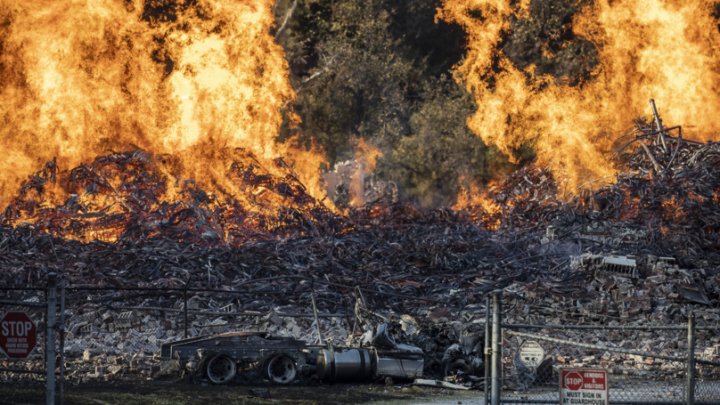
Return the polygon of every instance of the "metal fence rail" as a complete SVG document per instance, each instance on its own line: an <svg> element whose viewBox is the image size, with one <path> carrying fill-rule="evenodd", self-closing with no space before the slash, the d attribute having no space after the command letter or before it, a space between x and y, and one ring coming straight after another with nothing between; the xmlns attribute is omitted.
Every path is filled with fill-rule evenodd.
<svg viewBox="0 0 720 405"><path fill-rule="evenodd" d="M42 355L42 369L17 366L0 367L0 373L31 374L41 377L46 386L46 404L63 403L64 393L66 334L70 332L67 327L68 320L95 313L96 308L83 312L83 304L88 303L113 311L122 312L130 311L149 312L175 316L179 322L172 328L188 337L198 318L213 316L228 317L265 317L271 314L283 318L314 318L318 329L318 336L321 341L318 318L346 318L350 312L339 311L324 313L318 311L314 301L324 299L315 296L314 283L337 287L347 290L349 286L320 280L312 280L308 294L313 303L313 311L309 313L268 310L264 311L235 309L231 310L192 308L190 301L198 296L211 299L221 297L280 296L287 293L280 291L253 291L251 285L278 278L250 280L242 284L251 288L244 290L229 290L213 288L197 288L187 286L176 288L138 287L124 287L120 286L102 287L87 285L67 285L53 273L48 273L47 285L43 286L19 287L0 287L0 291L5 295L0 300L0 315L9 307L26 307L36 312L35 320L42 311L42 321L38 323L39 338L42 337L43 346L36 351ZM356 287L357 293L425 302L442 302L431 298L405 295L391 292ZM171 296L172 305L164 306L167 302L156 305L133 305L136 300ZM24 363L37 366L39 358L34 358ZM287 276L288 279L306 279L300 276ZM216 325L207 324L202 327L211 328ZM106 333L92 330L86 333ZM83 293L82 300L78 299L78 293ZM66 300L72 304L67 307ZM224 324L216 326L227 326L232 324Z"/></svg>
<svg viewBox="0 0 720 405"><path fill-rule="evenodd" d="M490 373L491 385L489 403L496 405L504 403L560 404L560 368L574 364L606 370L608 378L608 404L720 404L720 361L698 357L696 350L699 332L705 334L700 337L701 344L706 335L720 331L718 326L697 326L693 314L689 312L687 325L631 325L575 324L571 325L549 324L508 323L502 320L502 291L495 291L492 295L492 339L486 345L486 352L492 353L492 361L485 367ZM626 336L636 333L651 333L660 336L672 336L666 341L683 342L684 352L679 348L668 353L632 347L622 347L605 336L593 336L595 342L583 341L582 337L593 331L610 332ZM524 342L541 343L548 349L542 362L537 367L530 366L519 357L519 348Z"/></svg>
<svg viewBox="0 0 720 405"><path fill-rule="evenodd" d="M496 291L486 300L485 329L485 395L487 403L534 403L557 404L559 400L559 380L558 371L561 366L582 362L591 365L602 366L609 354L623 360L621 365L608 370L609 382L609 404L720 404L720 361L699 357L696 352L696 341L701 349L708 335L720 331L720 326L696 325L693 315L688 316L688 325L611 325L596 323L566 325L552 324L509 323L503 320L502 291ZM95 297L107 308L119 311L156 311L169 314L177 320L177 331L183 331L186 337L193 326L192 319L205 316L265 316L268 312L236 309L226 310L189 308L190 294L207 294L212 297L231 296L276 295L277 291L243 291L191 288L156 288L65 286L51 275L46 287L28 288L0 288L0 291L20 291L28 295L34 293L35 301L15 300L5 296L0 302L0 307L23 306L37 312L44 309L44 370L36 370L13 367L0 368L0 372L20 372L45 375L47 403L62 402L64 390L64 360L66 309L66 292L88 292L101 297ZM684 352L679 349L665 353L634 347L621 347L606 336L602 340L589 343L578 337L593 331L610 332L617 334L648 333L671 336L674 341L683 342ZM518 363L516 347L528 339L546 344L549 361L536 368L522 366ZM171 296L176 307L165 307L161 305L134 305L133 299L141 299L149 296ZM319 318L348 316L345 312L321 313L314 307L313 313L274 313L279 316ZM314 288L307 293L315 302ZM369 289L367 293L388 294ZM60 357L60 362L55 363L55 351ZM402 297L426 301L421 297ZM645 374L645 366L652 371ZM59 382L55 388L56 375ZM72 316L83 316L82 312Z"/></svg>

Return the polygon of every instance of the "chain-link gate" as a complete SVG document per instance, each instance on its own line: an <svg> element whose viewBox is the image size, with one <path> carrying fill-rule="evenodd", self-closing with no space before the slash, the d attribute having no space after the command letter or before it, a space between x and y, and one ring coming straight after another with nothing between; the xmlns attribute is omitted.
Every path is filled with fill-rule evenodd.
<svg viewBox="0 0 720 405"><path fill-rule="evenodd" d="M491 342L486 350L493 354L489 369L497 371L490 376L489 403L519 403L560 404L560 371L564 369L600 369L607 372L607 404L720 404L720 373L719 348L714 338L718 330L717 326L695 325L694 315L689 312L687 325L622 325L618 322L573 324L549 324L540 322L529 324L502 322L502 292L496 292L493 297ZM587 400L586 404L605 403L605 400Z"/></svg>

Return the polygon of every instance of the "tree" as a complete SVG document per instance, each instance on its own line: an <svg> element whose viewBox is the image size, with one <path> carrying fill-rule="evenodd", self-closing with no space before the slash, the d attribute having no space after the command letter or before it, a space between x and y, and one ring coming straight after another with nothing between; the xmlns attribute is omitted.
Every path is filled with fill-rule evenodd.
<svg viewBox="0 0 720 405"><path fill-rule="evenodd" d="M354 0L299 0L293 9L294 2L287 1L277 9L279 21L284 21L287 11L292 9L292 16L279 36L280 43L285 47L298 97L295 109L302 119L302 137L324 146L331 163L353 157L351 139L362 137L385 152L376 174L383 179L396 181L405 197L414 198L426 205L445 204L457 195L458 179L462 176L482 181L488 177L487 149L480 139L468 131L465 121L474 109L473 100L450 77L452 67L461 60L465 46L465 35L459 27L434 21L436 8L441 6L440 1L414 0L399 2L388 0L369 0L361 2Z"/></svg>

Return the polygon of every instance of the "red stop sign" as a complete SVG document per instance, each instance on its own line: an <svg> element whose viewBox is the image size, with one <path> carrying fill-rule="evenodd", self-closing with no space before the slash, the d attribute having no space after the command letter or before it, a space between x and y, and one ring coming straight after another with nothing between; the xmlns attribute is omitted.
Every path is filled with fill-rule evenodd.
<svg viewBox="0 0 720 405"><path fill-rule="evenodd" d="M583 385L583 377L580 373L576 372L570 372L565 375L564 380L564 386L568 389L574 391L579 390Z"/></svg>
<svg viewBox="0 0 720 405"><path fill-rule="evenodd" d="M15 358L26 358L36 345L36 335L37 329L34 323L25 312L7 312L0 321L0 348L8 357Z"/></svg>

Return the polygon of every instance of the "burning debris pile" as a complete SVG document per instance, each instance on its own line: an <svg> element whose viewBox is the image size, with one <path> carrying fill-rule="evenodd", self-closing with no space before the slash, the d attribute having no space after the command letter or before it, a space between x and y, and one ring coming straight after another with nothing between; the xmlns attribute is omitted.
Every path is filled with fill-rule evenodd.
<svg viewBox="0 0 720 405"><path fill-rule="evenodd" d="M18 195L9 205L0 219L4 225L29 226L42 233L83 241L100 240L109 242L161 237L197 244L235 244L258 237L329 233L325 228L339 226L340 222L331 211L308 194L303 185L280 157L272 161L272 167L267 168L248 151L237 149L224 154L227 162L224 178L242 193L223 192L223 184L213 184L221 193L211 194L196 182L183 179L178 173L182 164L179 158L167 155L157 156L141 150L106 155L71 170L61 170L53 159L23 184Z"/></svg>
<svg viewBox="0 0 720 405"><path fill-rule="evenodd" d="M615 231L601 230L615 234L605 240L594 240L600 249L612 249L621 247L607 242L614 237L620 241L628 235L628 230L636 235L632 244L634 251L677 257L686 265L705 268L708 262L720 263L720 172L716 169L720 163L720 144L712 142L702 143L682 138L681 128L662 129L659 118L652 125L643 120L637 121L637 128L626 137L629 142L618 149L617 164L622 167L614 183L594 191L584 191L564 202L550 172L531 165L514 173L498 185L490 189L485 200L486 206L477 205L469 208L474 221L501 228L501 232L519 232L543 229L550 226L563 235L577 233L580 229L597 227L615 227ZM672 130L677 131L677 136L669 135Z"/></svg>
<svg viewBox="0 0 720 405"><path fill-rule="evenodd" d="M189 288L190 336L236 329L253 329L286 336L316 336L309 304L315 295L325 340L339 345L364 335L355 303L359 294L377 319L406 322L406 341L424 350L426 367L441 373L448 367L476 369L480 360L474 346L484 313L484 300L489 292L502 287L512 303L506 317L513 322L537 322L537 307L548 322L591 319L600 322L681 324L687 307L694 308L700 324L718 324L720 317L715 309L720 299L719 245L720 145L688 141L640 121L631 147L623 148L617 159L627 165L614 184L562 201L551 173L534 168L521 169L489 192L487 199L504 209L461 212L444 209L426 210L407 204L380 203L348 211L346 215L333 214L309 196L288 169L283 176L274 175L241 151L235 151L243 159L229 165L228 176L246 190L241 204L227 196L209 195L194 183L175 182L172 157L160 157L139 151L105 156L65 173L51 163L29 180L4 214L5 227L0 228L0 276L6 286L41 285L48 270L60 272L66 284L77 288L112 287L120 289L91 299L81 290L68 293L69 305L67 353L98 377L89 358L102 362L112 356L117 365L144 364L142 376L158 370L150 348L181 336L183 301L177 294L151 296L122 291L122 287ZM639 340L646 346L652 337L630 331L621 336L627 341ZM626 367L628 362L621 356L602 358L609 367ZM701 350L713 350L720 337L707 337ZM70 196L53 207L52 203L57 189ZM98 234L113 242L82 243ZM642 373L657 372L653 365L638 365ZM682 348L668 344L663 351L678 354ZM176 201L163 200L172 184ZM117 376L128 375L124 367L113 367ZM462 367L451 354L466 355ZM221 291L248 291L245 297ZM475 330L474 336L465 335L468 325ZM214 289L216 293L200 293L199 289ZM286 170L279 160L275 170Z"/></svg>
<svg viewBox="0 0 720 405"><path fill-rule="evenodd" d="M320 328L333 345L356 340L367 334L361 318L399 322L407 341L424 350L426 366L445 375L446 369L478 370L477 334L489 291L505 289L508 320L515 322L569 322L591 319L598 323L682 323L689 307L702 325L720 323L720 144L686 140L680 127L665 128L654 108L653 120L637 120L635 129L619 142L613 137L637 115L650 92L662 97L672 120L697 124L707 134L693 134L694 139L707 140L718 131L717 62L717 18L697 2L598 2L578 8L551 37L572 37L581 48L561 43L530 47L552 64L585 47L598 58L591 77L547 76L530 59L520 64L509 53L514 37L532 37L514 29L543 24L525 19L553 15L550 2L444 0L435 19L458 24L467 34L467 51L453 71L432 71L433 81L448 74L462 81L478 108L457 135L479 134L485 144L509 156L532 141L537 162L516 171L461 210L420 208L400 201L397 184L372 177L382 151L359 140L357 149L366 151L321 176L318 169L327 164L322 139L305 133L293 105L297 93L315 86L332 95L337 89L322 82L350 65L334 63L342 58L364 70L341 40L337 55L323 41L292 36L297 47L319 47L304 61L307 77L293 77L280 41L293 30L295 1L278 27L276 1L142 1L76 3L3 1L0 21L2 116L0 202L8 205L0 215L0 285L20 288L12 299L38 299L25 289L44 285L48 271L58 273L67 287L66 352L78 365L72 378L122 376L128 369L149 377L160 345L180 337L242 329L309 338ZM428 97L441 107L444 99L397 81L405 96L377 86L373 91L389 105L408 97L414 107L369 108L361 90L345 89L354 102L330 98L347 115L347 125L330 126L328 144L341 144L356 130L362 138L374 132L383 147L423 134L398 151L434 156L431 163L450 156L416 145L424 139L454 140L456 129L433 125L436 117L465 123L464 106L451 115L421 107L415 98ZM356 89L384 83L397 76L357 75ZM621 339L651 348L652 337L627 331ZM701 349L717 355L720 336L709 336ZM330 9L303 15L317 18L335 19ZM683 349L670 342L660 349L674 355ZM368 54L379 63L405 59ZM383 9L384 17L366 26L374 29L393 13ZM366 46L364 36L336 30ZM323 315L313 326L313 306ZM602 358L612 367L623 358ZM370 48L404 49L372 43ZM356 310L360 300L368 314Z"/></svg>

